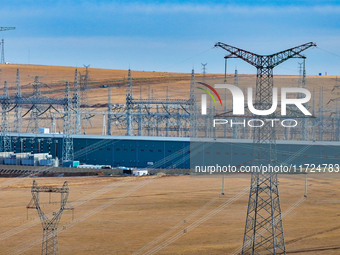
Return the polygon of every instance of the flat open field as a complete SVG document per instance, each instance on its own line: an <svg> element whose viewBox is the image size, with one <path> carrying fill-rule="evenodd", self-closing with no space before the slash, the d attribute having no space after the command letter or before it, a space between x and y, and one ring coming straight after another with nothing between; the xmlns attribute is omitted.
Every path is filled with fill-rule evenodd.
<svg viewBox="0 0 340 255"><path fill-rule="evenodd" d="M238 254L242 243L248 197L250 175L228 175L225 180L225 196L221 196L221 177L197 177L185 176L145 177L141 178L133 177L118 178L112 177L36 178L39 185L54 185L61 186L66 179L69 183L70 193L68 205L74 205L74 220L70 211L65 211L59 225L59 253L64 255L111 254ZM304 176L280 176L280 195L287 254L340 254L339 240L340 236L340 174L310 175L308 183L308 198L304 199ZM30 188L33 178L0 179L1 196L0 215L0 254L40 254L42 234L42 227L35 209L28 210L28 219L26 219L26 206L31 198ZM60 198L54 194L49 205L48 196L41 196L41 208L48 211Z"/></svg>

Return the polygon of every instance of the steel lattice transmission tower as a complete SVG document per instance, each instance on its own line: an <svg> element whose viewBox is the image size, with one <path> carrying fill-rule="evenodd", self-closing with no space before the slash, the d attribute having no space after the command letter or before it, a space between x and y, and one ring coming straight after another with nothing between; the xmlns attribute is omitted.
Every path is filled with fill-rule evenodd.
<svg viewBox="0 0 340 255"><path fill-rule="evenodd" d="M89 82L89 69L90 65L84 65L85 69L85 74L80 74L80 102L81 100L80 107L82 111L89 109L88 108L88 104L89 106L88 99L88 94L87 94ZM89 125L92 126L91 121L91 116L87 114L86 114L81 118L85 121L81 121L83 122L84 129L85 131L87 130Z"/></svg>
<svg viewBox="0 0 340 255"><path fill-rule="evenodd" d="M5 64L5 58L4 47L5 47L4 43L4 39L1 39L1 58L0 62L1 64Z"/></svg>
<svg viewBox="0 0 340 255"><path fill-rule="evenodd" d="M242 254L286 254L279 196L277 174L272 173L268 174L253 173L251 177L251 183L246 222L242 251ZM219 42L214 47L220 47L229 52L231 56L239 58L256 67L257 68L256 91L255 108L259 110L265 110L270 108L272 104L273 90L273 68L291 58L301 58L300 52L317 45L311 42L289 49L270 55L260 55L241 49ZM276 140L275 129L268 122L260 128L254 129L255 161L258 164L276 164ZM275 117L274 114L265 118Z"/></svg>
<svg viewBox="0 0 340 255"><path fill-rule="evenodd" d="M1 64L5 64L5 59L4 44L4 39L2 39L0 45L1 43L1 58L0 62ZM17 29L14 27L0 27L0 31L5 31Z"/></svg>
<svg viewBox="0 0 340 255"><path fill-rule="evenodd" d="M66 86L65 93L66 104L64 106L64 118L63 135L64 133L63 142L62 161L65 162L70 162L74 160L73 136L74 132L74 119L73 119L71 107L72 107L72 99L70 93L70 89L69 82L66 82Z"/></svg>
<svg viewBox="0 0 340 255"><path fill-rule="evenodd" d="M108 90L108 108L107 125L107 135L112 135L112 116L111 111L112 113L112 107L111 92L111 88L109 85Z"/></svg>
<svg viewBox="0 0 340 255"><path fill-rule="evenodd" d="M133 96L133 91L132 78L131 71L129 68L128 73L128 81L126 91L126 135L129 136L133 135L132 132L132 119L131 112Z"/></svg>
<svg viewBox="0 0 340 255"><path fill-rule="evenodd" d="M81 100L79 78L78 70L76 68L75 73L74 87L73 100L73 106L72 106L75 112L75 118L74 133L76 134L80 134L81 132L81 113L80 115Z"/></svg>
<svg viewBox="0 0 340 255"><path fill-rule="evenodd" d="M189 107L190 113L190 125L191 123L190 130L190 137L194 137L193 138L197 137L198 133L197 116L197 108L196 110L197 104L196 106L197 101L195 91L195 76L194 69L192 69L190 85L190 99L189 97L190 103Z"/></svg>
<svg viewBox="0 0 340 255"><path fill-rule="evenodd" d="M11 150L11 139L9 135L10 129L10 113L9 115L10 107L10 101L9 92L7 84L7 81L5 81L4 84L3 94L2 98L1 109L2 114L1 119L1 143L0 148L2 152L10 152Z"/></svg>
<svg viewBox="0 0 340 255"><path fill-rule="evenodd" d="M203 77L202 78L203 82L206 82L206 69L207 63L201 63L202 67L202 71Z"/></svg>
<svg viewBox="0 0 340 255"><path fill-rule="evenodd" d="M42 224L43 230L42 251L42 255L55 255L59 254L58 247L58 240L57 236L58 232L58 225L65 207L67 200L68 200L69 190L67 181L64 182L62 188L58 188L47 186L38 186L36 181L34 179L31 191L33 200L34 202L34 206L37 210ZM52 213L52 217L50 218L41 210L39 196L40 192L55 193L61 193L60 208L58 211Z"/></svg>
<svg viewBox="0 0 340 255"><path fill-rule="evenodd" d="M15 109L14 123L14 127L13 131L17 133L21 133L22 131L22 105L17 105L17 106ZM16 84L15 97L17 100L22 97L21 87L20 82L20 73L19 69L17 69L16 78Z"/></svg>

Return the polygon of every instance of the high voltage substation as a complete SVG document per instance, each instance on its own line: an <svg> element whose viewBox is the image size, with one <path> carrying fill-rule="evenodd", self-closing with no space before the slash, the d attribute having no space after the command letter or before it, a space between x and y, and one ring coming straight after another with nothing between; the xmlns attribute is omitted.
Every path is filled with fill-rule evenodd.
<svg viewBox="0 0 340 255"><path fill-rule="evenodd" d="M70 161L74 160L73 135L82 135L82 130L86 130L88 124L94 116L103 116L103 135L109 135L168 137L195 137L218 138L252 139L252 128L240 126L235 128L225 125L221 125L214 128L210 125L215 117L234 117L230 115L231 105L225 103L222 108L217 106L210 101L208 102L206 115L200 115L200 98L196 89L201 79L195 79L194 70L191 75L190 92L187 99L177 99L170 97L167 87L166 98L152 98L150 88L147 98L142 98L142 93L138 94L133 85L132 73L129 69L126 85L126 104L115 104L111 98L111 88L122 85L108 85L108 102L100 105L91 105L88 101L89 72L87 67L86 72L82 74L75 70L74 82L66 82L58 87L64 86L64 97L49 97L44 90L49 89L50 85L41 82L39 76L35 76L32 83L21 86L20 77L20 70L17 70L14 94L10 95L7 81L4 82L3 93L0 98L1 108L1 139L0 148L2 152L19 152L15 143L24 132L37 134L40 127L49 127L52 133L61 133L63 138L62 161ZM275 128L277 140L315 141L340 141L340 118L339 97L334 97L324 106L323 89L320 88L318 99L315 95L315 91L312 92L312 101L308 106L312 113L314 118L301 118L301 125L294 128L284 128L280 126ZM299 83L300 87L307 87L305 70L303 64ZM336 80L332 91L332 95L338 95L340 88ZM238 87L239 77L236 70L232 84ZM57 130L56 125L57 121L63 121L62 130ZM32 88L32 93L21 93L22 88ZM50 143L50 139L41 138L41 143ZM227 90L222 96L227 103ZM213 83L207 78L203 77L206 83ZM28 124L23 126L24 119ZM319 99L319 104L314 103ZM295 54L299 57L304 56Z"/></svg>
<svg viewBox="0 0 340 255"><path fill-rule="evenodd" d="M21 85L20 70L16 72L15 92L11 95L7 80L3 85L3 93L0 98L1 108L1 131L0 150L4 155L27 152L22 144L18 149L18 139L23 145L23 139L30 139L32 147L30 151L33 155L33 147L38 137L38 150L42 153L44 141L48 143L49 154L53 138L62 137L62 159L63 165L78 159L77 153L98 152L104 157L120 158L125 154L126 160L115 162L117 166L127 165L135 167L138 162L144 167L148 166L170 168L175 168L189 158L191 153L197 152L198 156L211 154L209 146L193 151L186 143L190 142L189 138L203 138L213 142L218 138L229 138L235 144L252 139L255 150L252 154L247 154L251 149L237 148L231 153L226 146L224 152L216 151L216 155L220 155L227 162L226 154L242 163L247 162L278 164L277 141L289 141L292 145L295 142L340 141L340 97L336 97L340 91L337 79L331 93L335 95L324 107L324 88L320 88L318 99L312 90L312 101L305 106L312 112L312 117L307 118L296 113L295 109L288 109L288 117L300 118L300 125L293 128L278 126L272 127L267 122L264 126L255 129L250 126L212 126L213 118L226 118L233 119L237 122L239 117L233 116L230 97L226 89L220 93L226 104L220 107L209 99L205 115L201 115L201 90L196 90L200 85L213 86L215 79L207 77L206 70L207 63L203 63L203 79L197 79L193 69L190 78L190 84L186 98L172 98L166 86L166 96L162 98L152 96L150 86L147 97L142 97L142 86L138 96L132 71L128 70L127 79L118 83L113 82L91 83L89 65L82 74L76 68L73 80L58 84L59 97L47 95L53 91L52 84L43 83L40 76L34 76L32 83ZM242 254L286 254L278 188L277 174L264 174L256 173L252 176L242 250ZM273 68L289 59L294 58L302 59L298 84L300 88L307 88L305 64L306 57L300 53L316 44L308 43L270 55L260 55L222 43L215 44L229 53L225 58L225 69L229 58L239 58L257 68L255 105L258 110L265 110L271 108L273 93ZM43 254L57 254L57 226L68 197L67 183L61 188L40 187L34 182L31 190L35 207L43 223ZM39 192L61 193L61 207L52 219L46 217L39 206ZM98 115L102 117L102 136L94 137L100 141L87 144L88 135L84 134L94 117ZM91 85L99 87L107 96L107 101L100 104L91 104L88 94ZM125 103L118 104L112 101L112 88L116 89L122 87L125 91ZM232 84L239 87L240 77L236 69L234 77L227 77L227 71L222 82ZM296 158L301 157L311 146L311 144L289 156ZM45 136L38 136L41 127L50 127L52 133ZM75 148L74 139L83 139L84 147ZM57 122L62 122L62 128L57 131ZM22 93L28 88L32 89L32 93ZM274 119L278 116L274 113L267 117ZM334 154L330 160L338 160ZM246 118L254 116L247 112ZM30 136L22 138L25 132ZM176 159L179 164L172 164ZM286 157L281 151L281 157ZM232 143L225 139L225 143ZM265 119L257 116L256 119ZM137 158L134 162L131 157Z"/></svg>

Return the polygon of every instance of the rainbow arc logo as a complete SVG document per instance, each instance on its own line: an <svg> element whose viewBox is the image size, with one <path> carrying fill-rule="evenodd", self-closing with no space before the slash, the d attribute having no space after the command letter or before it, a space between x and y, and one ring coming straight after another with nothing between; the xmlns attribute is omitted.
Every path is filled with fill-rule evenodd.
<svg viewBox="0 0 340 255"><path fill-rule="evenodd" d="M223 105L223 104L219 94L218 93L213 87L207 84L202 82L197 82L207 88L197 87L197 88L207 93L212 99L216 107L217 105L217 103L213 95L208 89L210 89L217 97L222 107ZM202 108L202 115L206 115L207 107L207 98L206 94L202 94L201 100L203 101L201 102Z"/></svg>

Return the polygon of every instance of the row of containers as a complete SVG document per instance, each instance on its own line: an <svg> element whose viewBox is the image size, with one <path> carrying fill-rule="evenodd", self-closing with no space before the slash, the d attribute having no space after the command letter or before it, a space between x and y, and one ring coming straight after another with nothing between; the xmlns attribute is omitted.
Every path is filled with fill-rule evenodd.
<svg viewBox="0 0 340 255"><path fill-rule="evenodd" d="M55 166L55 167L59 166L59 162L58 158L53 159L51 154L45 153L37 153L33 154L29 153L24 153L4 152L0 152L0 164L7 165L15 165L36 166Z"/></svg>
<svg viewBox="0 0 340 255"><path fill-rule="evenodd" d="M0 165L12 165L35 166L46 166L57 167L59 166L59 162L58 158L54 158L48 153L34 153L34 154L27 152L23 153L5 152L0 152ZM69 162L64 162L63 167L79 168L96 169L112 169L111 165L99 165L79 164L79 161L67 161ZM125 175L144 176L149 174L148 170L144 169L140 169L123 167L117 167L122 170L122 174Z"/></svg>

